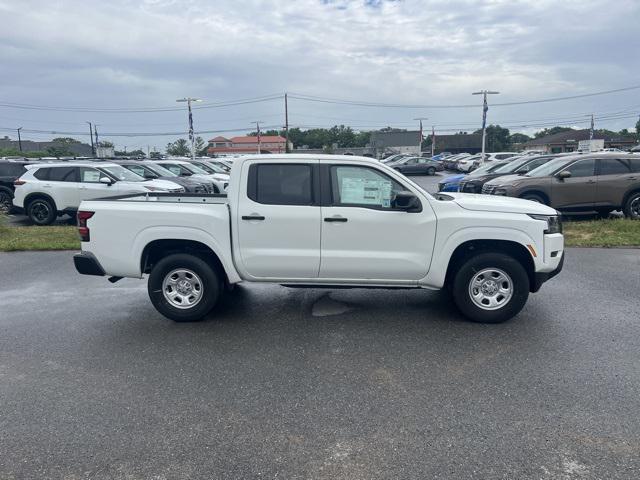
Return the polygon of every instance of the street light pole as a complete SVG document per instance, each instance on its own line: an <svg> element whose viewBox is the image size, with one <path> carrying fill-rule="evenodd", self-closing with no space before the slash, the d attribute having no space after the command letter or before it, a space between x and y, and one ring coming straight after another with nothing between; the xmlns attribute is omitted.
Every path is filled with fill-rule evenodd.
<svg viewBox="0 0 640 480"><path fill-rule="evenodd" d="M19 151L22 152L22 148L21 137L20 131L21 131L23 127L18 127L20 128L17 128L18 137L19 145Z"/></svg>
<svg viewBox="0 0 640 480"><path fill-rule="evenodd" d="M482 136L481 163L484 164L485 160L485 154L486 132L486 119L488 108L487 99L487 95L492 94L500 94L496 91L482 90L477 92L473 92L472 95L483 95L483 109L482 132Z"/></svg>
<svg viewBox="0 0 640 480"><path fill-rule="evenodd" d="M422 152L423 131L423 126L422 121L424 120L428 120L428 117L419 117L412 119L419 121L419 139L418 152L418 156L421 156Z"/></svg>
<svg viewBox="0 0 640 480"><path fill-rule="evenodd" d="M261 140L260 125L261 121L256 121L252 123L254 123L256 124L257 134L257 154L261 154Z"/></svg>
<svg viewBox="0 0 640 480"><path fill-rule="evenodd" d="M176 102L186 102L188 106L188 126L189 128L188 133L190 141L191 151L191 157L193 161L195 158L195 141L193 124L193 120L191 104L193 102L201 102L201 99L189 97L186 97L181 99L177 99Z"/></svg>

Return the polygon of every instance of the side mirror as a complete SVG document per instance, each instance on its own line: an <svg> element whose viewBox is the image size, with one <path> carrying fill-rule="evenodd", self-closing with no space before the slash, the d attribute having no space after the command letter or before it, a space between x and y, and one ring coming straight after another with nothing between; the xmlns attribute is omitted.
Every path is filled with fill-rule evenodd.
<svg viewBox="0 0 640 480"><path fill-rule="evenodd" d="M571 172L565 170L558 173L557 176L560 180L563 180L572 177Z"/></svg>
<svg viewBox="0 0 640 480"><path fill-rule="evenodd" d="M422 207L420 201L416 195L409 191L402 191L396 193L395 197L392 203L393 207L397 209L404 210L408 212L418 212L422 211Z"/></svg>
<svg viewBox="0 0 640 480"><path fill-rule="evenodd" d="M99 178L99 182L103 184L106 184L110 186L113 182L111 178L104 176L103 176Z"/></svg>
<svg viewBox="0 0 640 480"><path fill-rule="evenodd" d="M150 180L158 178L158 176L154 174L149 173L145 173L144 176L145 179Z"/></svg>

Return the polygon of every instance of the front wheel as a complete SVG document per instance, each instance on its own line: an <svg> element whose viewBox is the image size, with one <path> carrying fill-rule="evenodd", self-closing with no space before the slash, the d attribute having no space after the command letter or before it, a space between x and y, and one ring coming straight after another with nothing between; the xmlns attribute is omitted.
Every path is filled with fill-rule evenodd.
<svg viewBox="0 0 640 480"><path fill-rule="evenodd" d="M9 214L11 211L13 206L12 199L13 197L10 191L2 189L0 189L0 214Z"/></svg>
<svg viewBox="0 0 640 480"><path fill-rule="evenodd" d="M435 173L436 171L434 167L429 167L427 171L427 175L431 176L435 175Z"/></svg>
<svg viewBox="0 0 640 480"><path fill-rule="evenodd" d="M453 297L457 306L464 316L475 322L486 323L498 323L506 321L519 313L526 303L529 293L529 278L525 269L519 261L508 255L497 253L481 253L470 258L459 267L453 279L452 288Z"/></svg>
<svg viewBox="0 0 640 480"><path fill-rule="evenodd" d="M220 296L222 283L217 272L202 258L188 254L172 254L159 261L152 269L148 282L148 291L150 299L157 310L166 317L177 322L190 322L202 320L215 306Z"/></svg>
<svg viewBox="0 0 640 480"><path fill-rule="evenodd" d="M631 195L630 196L625 203L623 211L626 217L633 219L640 220L640 192L636 192Z"/></svg>
<svg viewBox="0 0 640 480"><path fill-rule="evenodd" d="M547 203L543 197L539 195L531 193L523 194L520 198L542 204L547 204Z"/></svg>

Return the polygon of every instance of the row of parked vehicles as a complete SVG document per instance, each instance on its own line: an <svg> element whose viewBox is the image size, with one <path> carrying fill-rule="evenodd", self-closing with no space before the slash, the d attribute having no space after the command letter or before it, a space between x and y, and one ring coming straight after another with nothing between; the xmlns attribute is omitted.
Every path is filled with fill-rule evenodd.
<svg viewBox="0 0 640 480"><path fill-rule="evenodd" d="M545 204L565 213L594 212L607 217L613 210L622 210L628 218L640 219L640 155L621 152L597 152L580 154L582 153L513 156L506 159L488 162L467 175L455 175L444 178L438 185L439 192L458 192L516 197Z"/></svg>
<svg viewBox="0 0 640 480"><path fill-rule="evenodd" d="M74 215L83 200L132 194L156 192L175 193L224 194L228 189L230 164L216 159L202 158L192 160L170 158L159 160L79 160L57 161L21 160L0 160L0 211L26 214L35 225L50 225L59 216L66 214Z"/></svg>

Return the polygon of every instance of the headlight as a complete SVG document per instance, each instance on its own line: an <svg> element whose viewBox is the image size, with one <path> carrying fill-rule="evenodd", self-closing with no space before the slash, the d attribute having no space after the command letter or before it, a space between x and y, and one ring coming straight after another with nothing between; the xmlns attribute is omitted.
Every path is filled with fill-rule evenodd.
<svg viewBox="0 0 640 480"><path fill-rule="evenodd" d="M501 195L506 196L507 194L507 189L504 187L496 187L494 191L493 192L494 195Z"/></svg>
<svg viewBox="0 0 640 480"><path fill-rule="evenodd" d="M534 219L543 221L547 222L547 227L543 233L548 234L562 233L562 223L561 219L559 215L546 215L530 214L529 216Z"/></svg>

